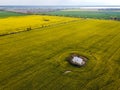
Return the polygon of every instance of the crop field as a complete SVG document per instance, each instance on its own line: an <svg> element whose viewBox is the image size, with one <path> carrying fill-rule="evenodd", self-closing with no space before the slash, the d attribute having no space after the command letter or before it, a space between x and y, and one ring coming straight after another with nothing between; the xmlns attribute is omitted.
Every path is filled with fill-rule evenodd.
<svg viewBox="0 0 120 90"><path fill-rule="evenodd" d="M48 27L44 27L40 29L38 28L29 31L3 36L0 37L0 90L119 90L120 88L120 45L120 22L116 21L108 20L86 19L69 19L64 17L58 17L58 19L53 17L50 21L51 22L65 21L74 20L74 21L62 24L52 25ZM66 57L68 57L70 53L77 53L84 56L88 58L86 65L80 68L73 66L66 61ZM19 24L14 23L14 27L10 30L16 30L15 28L20 26L24 26L26 22L30 24L33 23L33 27L40 26L42 25L39 22L39 16L31 16L26 16L26 18L20 17L20 19L25 19L25 22L22 22ZM15 18L7 18L5 22L11 22L8 20L15 20ZM27 21L28 19L32 20L32 17L35 19L36 17L36 24L34 20L33 21ZM13 26L13 23L7 23L11 26ZM65 72L70 71L69 74Z"/></svg>
<svg viewBox="0 0 120 90"><path fill-rule="evenodd" d="M18 13L6 11L0 11L0 18L5 18L13 16L23 16L27 14Z"/></svg>
<svg viewBox="0 0 120 90"><path fill-rule="evenodd" d="M85 18L89 18L102 19L110 19L114 17L119 18L120 18L120 11L80 11L74 10L76 11L72 10L74 11L70 10L71 11L67 10L64 10L66 11L57 11L44 13L44 14L51 15L64 16L78 17Z"/></svg>
<svg viewBox="0 0 120 90"><path fill-rule="evenodd" d="M34 15L30 15L28 16L24 16L14 17L4 18L0 19L0 35L2 36L8 34L6 35L13 33L11 34L23 31L27 31L29 29L27 28L31 28L29 30L37 28L45 27L50 25L54 25L59 23L59 24L71 21L78 20L77 18L68 18L70 17L66 18L64 17L50 16L46 16Z"/></svg>

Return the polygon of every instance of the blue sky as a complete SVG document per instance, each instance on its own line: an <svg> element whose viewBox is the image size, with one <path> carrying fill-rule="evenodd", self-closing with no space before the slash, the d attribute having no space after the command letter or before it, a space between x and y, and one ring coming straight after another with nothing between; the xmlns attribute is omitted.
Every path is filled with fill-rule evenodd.
<svg viewBox="0 0 120 90"><path fill-rule="evenodd" d="M120 5L120 0L0 0L0 5Z"/></svg>

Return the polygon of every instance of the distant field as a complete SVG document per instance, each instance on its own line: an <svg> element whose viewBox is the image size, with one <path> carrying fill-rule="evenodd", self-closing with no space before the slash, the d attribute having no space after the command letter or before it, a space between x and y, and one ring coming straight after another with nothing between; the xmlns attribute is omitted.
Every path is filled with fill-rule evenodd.
<svg viewBox="0 0 120 90"><path fill-rule="evenodd" d="M48 12L43 14L53 15L64 16L78 17L85 18L89 18L102 19L110 19L114 17L119 18L120 18L120 12L116 11L80 11L74 10L76 11L69 10L71 11L67 10L69 11L65 10L67 11L62 11Z"/></svg>
<svg viewBox="0 0 120 90"><path fill-rule="evenodd" d="M77 20L77 18L70 18L62 17L54 16L50 16L34 15L28 15L30 16L26 16L12 17L12 16L8 18L4 18L0 19L0 35L4 35L14 33L28 30L28 28L34 29L37 28L45 27L50 25L54 25L63 23L75 20Z"/></svg>
<svg viewBox="0 0 120 90"><path fill-rule="evenodd" d="M31 31L19 33L20 34L13 34L6 36L0 37L0 90L119 90L120 88L120 84L119 86L120 80L120 22L107 20L78 19L77 21L70 22L63 24L59 24L56 26L52 26L44 28L31 30ZM65 59L71 53L77 53L87 57L88 61L86 65L80 68L75 67L69 64ZM33 16L33 21L31 16L29 16L25 18L22 17L17 19L22 19L20 24L17 22L14 23L14 19L16 22L16 18L12 18L6 19L6 24L10 24L8 20L13 20L12 24L13 28L10 27L10 30L16 31L16 26L21 26L25 25L26 21L31 25L37 22L35 25L39 27L42 23L39 23L39 16ZM47 21L55 23L60 22L69 21L72 19L60 17L47 18L51 21ZM67 71L72 71L69 73L64 73ZM5 23L4 19L3 20Z"/></svg>
<svg viewBox="0 0 120 90"><path fill-rule="evenodd" d="M5 11L0 11L0 18L4 18L14 16L23 16L27 14L18 13Z"/></svg>

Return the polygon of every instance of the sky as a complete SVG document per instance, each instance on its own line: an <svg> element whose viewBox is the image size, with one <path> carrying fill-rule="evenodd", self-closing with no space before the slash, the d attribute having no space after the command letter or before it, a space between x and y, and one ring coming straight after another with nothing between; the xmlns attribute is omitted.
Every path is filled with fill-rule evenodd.
<svg viewBox="0 0 120 90"><path fill-rule="evenodd" d="M87 5L118 5L116 6L120 5L120 0L0 0L0 5L84 5L82 6Z"/></svg>

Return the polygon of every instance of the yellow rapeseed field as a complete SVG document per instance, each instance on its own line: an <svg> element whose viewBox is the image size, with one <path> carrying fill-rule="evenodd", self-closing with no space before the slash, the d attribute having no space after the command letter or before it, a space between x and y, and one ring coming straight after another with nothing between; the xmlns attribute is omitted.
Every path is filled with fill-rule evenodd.
<svg viewBox="0 0 120 90"><path fill-rule="evenodd" d="M50 16L36 15L30 15L28 16L13 17L12 17L1 19L0 20L0 35L4 34L8 34L12 32L17 32L26 30L26 29L31 27L33 29L41 27L50 25L57 24L65 22L74 21L72 20L77 20L77 18L62 17L54 16Z"/></svg>
<svg viewBox="0 0 120 90"><path fill-rule="evenodd" d="M26 32L20 33L15 35L11 35L0 37L0 90L120 90L120 84L119 86L120 80L120 22L117 21L107 20L85 19L81 19L74 22L70 22L65 24L59 25L52 27L48 27L41 29L33 30ZM77 68L79 67L74 66L67 62L67 57L76 54L88 58L85 66ZM34 26L39 26L38 22L45 23L40 16L31 16L24 18L23 17L17 19L21 20L21 26L26 24L27 22ZM69 18L57 17L52 17L48 23L51 21L56 22L58 21L63 22L62 20L66 21L73 20ZM16 26L16 23L12 24L13 23L6 23ZM18 22L14 18L13 21ZM46 17L47 20L47 16Z"/></svg>

